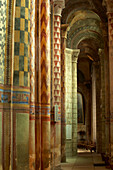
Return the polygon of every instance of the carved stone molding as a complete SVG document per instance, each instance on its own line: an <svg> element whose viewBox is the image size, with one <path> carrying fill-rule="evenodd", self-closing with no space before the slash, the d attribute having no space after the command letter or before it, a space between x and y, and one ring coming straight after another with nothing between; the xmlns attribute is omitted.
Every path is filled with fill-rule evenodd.
<svg viewBox="0 0 113 170"><path fill-rule="evenodd" d="M69 24L62 24L61 27L61 37L67 39L67 32Z"/></svg>
<svg viewBox="0 0 113 170"><path fill-rule="evenodd" d="M63 0L55 0L53 1L54 5L54 15L61 16L62 9L65 8L65 1Z"/></svg>
<svg viewBox="0 0 113 170"><path fill-rule="evenodd" d="M80 49L75 49L77 50L73 50L72 61L72 62L76 62L77 63L79 52L80 54Z"/></svg>

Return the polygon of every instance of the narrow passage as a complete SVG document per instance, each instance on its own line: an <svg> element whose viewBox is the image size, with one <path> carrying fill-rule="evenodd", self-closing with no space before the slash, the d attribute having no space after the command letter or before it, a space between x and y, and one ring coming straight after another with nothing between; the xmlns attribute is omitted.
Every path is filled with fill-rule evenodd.
<svg viewBox="0 0 113 170"><path fill-rule="evenodd" d="M85 152L87 151L84 152L83 150L79 150L79 151L76 157L74 157L68 158L66 163L62 163L62 170L105 170L108 168L105 166L105 162L103 161L102 160L101 155L94 152L92 153L88 152L90 151ZM108 170L110 170L109 168Z"/></svg>

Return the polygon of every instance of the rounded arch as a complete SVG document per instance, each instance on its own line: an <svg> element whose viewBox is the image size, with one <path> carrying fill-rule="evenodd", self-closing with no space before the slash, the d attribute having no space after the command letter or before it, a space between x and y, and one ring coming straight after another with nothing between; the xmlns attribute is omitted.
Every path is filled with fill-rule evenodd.
<svg viewBox="0 0 113 170"><path fill-rule="evenodd" d="M67 42L67 47L70 48L74 49L77 48L80 42L86 39L92 38L94 41L97 41L100 48L103 48L104 44L103 43L103 39L101 35L93 31L89 30L87 31L85 31L81 33L81 32L73 37L73 39L69 38Z"/></svg>

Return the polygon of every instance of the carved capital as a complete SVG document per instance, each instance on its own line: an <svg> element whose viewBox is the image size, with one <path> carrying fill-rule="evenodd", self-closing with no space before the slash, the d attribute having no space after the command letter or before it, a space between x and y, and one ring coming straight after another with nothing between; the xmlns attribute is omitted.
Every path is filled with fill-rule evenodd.
<svg viewBox="0 0 113 170"><path fill-rule="evenodd" d="M74 62L77 63L79 52L80 54L80 49L75 49L77 50L73 50L72 60L73 64Z"/></svg>
<svg viewBox="0 0 113 170"><path fill-rule="evenodd" d="M101 58L103 56L104 52L104 50L100 48L98 50L98 54Z"/></svg>
<svg viewBox="0 0 113 170"><path fill-rule="evenodd" d="M54 2L54 15L61 16L62 9L65 8L65 1L63 0L56 0L52 1Z"/></svg>
<svg viewBox="0 0 113 170"><path fill-rule="evenodd" d="M100 60L101 63L104 59L104 49L100 49L99 47L98 52L98 53Z"/></svg>

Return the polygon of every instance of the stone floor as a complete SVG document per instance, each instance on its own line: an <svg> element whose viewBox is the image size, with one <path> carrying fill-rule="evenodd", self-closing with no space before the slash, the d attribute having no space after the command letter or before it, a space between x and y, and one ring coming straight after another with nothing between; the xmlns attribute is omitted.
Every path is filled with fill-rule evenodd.
<svg viewBox="0 0 113 170"><path fill-rule="evenodd" d="M107 168L105 167L105 163L102 161L101 156L100 154L97 154L93 152L94 153L90 153L88 150L87 152L82 150L79 150L78 155L77 153L77 157L68 158L66 162L67 163L62 163L62 168L60 169L65 170L106 170ZM109 168L108 170L110 170Z"/></svg>

